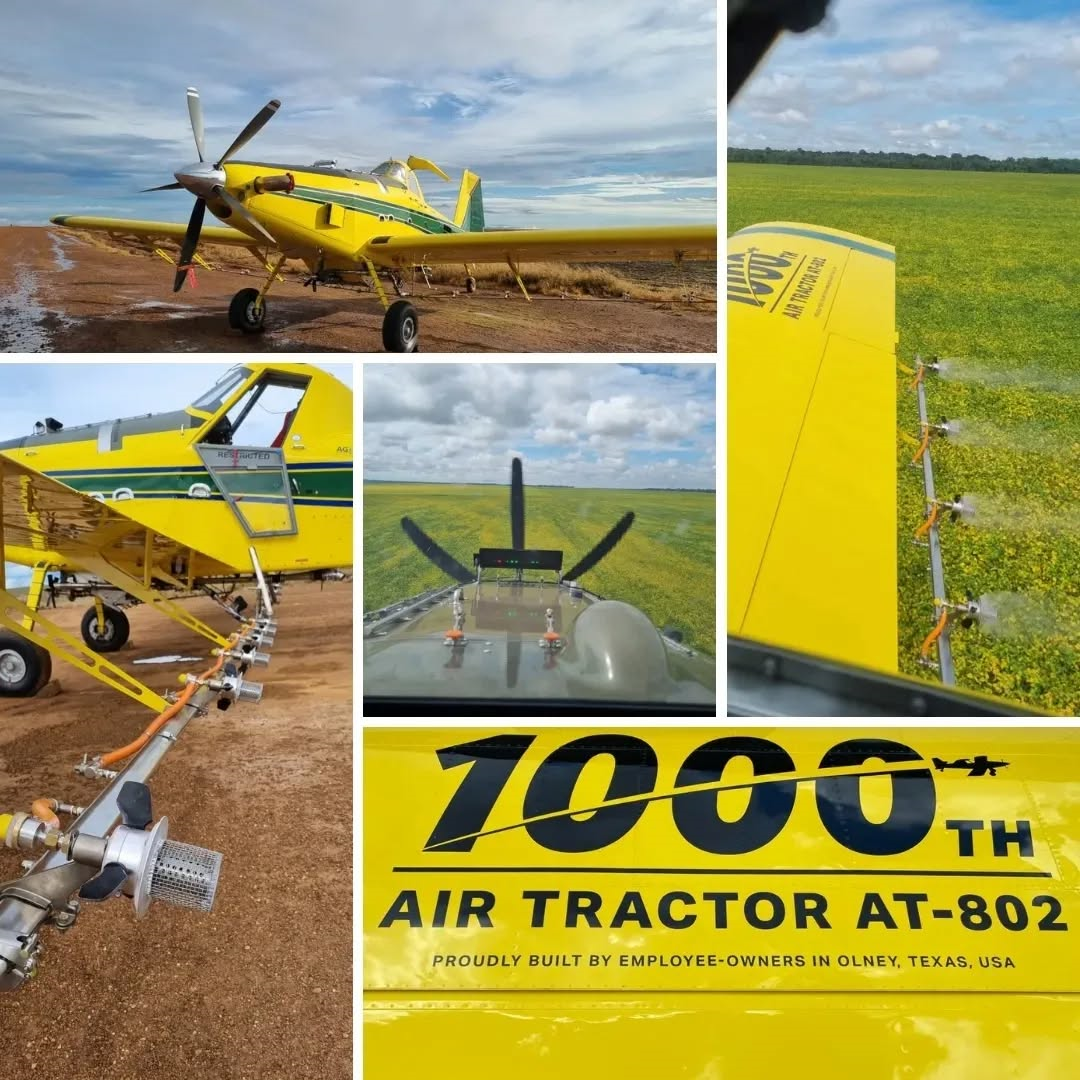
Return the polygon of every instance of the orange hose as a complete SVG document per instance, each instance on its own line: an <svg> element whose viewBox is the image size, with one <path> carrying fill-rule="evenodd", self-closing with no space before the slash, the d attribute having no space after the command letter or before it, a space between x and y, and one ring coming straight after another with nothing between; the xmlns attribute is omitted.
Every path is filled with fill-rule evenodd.
<svg viewBox="0 0 1080 1080"><path fill-rule="evenodd" d="M199 676L198 681L188 683L176 701L157 717L151 723L136 739L127 745L103 755L100 761L101 766L107 767L124 760L140 750L162 726L177 715L199 688L199 683L213 676L222 667L224 660L224 651L213 666ZM229 640L230 646L235 640L235 634Z"/></svg>
<svg viewBox="0 0 1080 1080"><path fill-rule="evenodd" d="M915 455L912 460L913 464L918 462L927 448L930 438L930 428L928 424L924 426L922 441Z"/></svg>
<svg viewBox="0 0 1080 1080"><path fill-rule="evenodd" d="M910 390L915 390L920 382L923 380L925 369L924 365L920 364L917 373L910 385Z"/></svg>
<svg viewBox="0 0 1080 1080"><path fill-rule="evenodd" d="M39 798L32 803L31 808L31 813L33 817L56 829L60 829L60 821L54 810L54 801L47 798Z"/></svg>
<svg viewBox="0 0 1080 1080"><path fill-rule="evenodd" d="M923 642L920 652L921 658L926 659L932 645L941 635L945 627L949 614L949 610L943 607L941 614L935 627Z"/></svg>
<svg viewBox="0 0 1080 1080"><path fill-rule="evenodd" d="M922 536L932 528L937 519L940 507L936 501L932 506L932 510L929 516L917 530L915 534L916 537Z"/></svg>

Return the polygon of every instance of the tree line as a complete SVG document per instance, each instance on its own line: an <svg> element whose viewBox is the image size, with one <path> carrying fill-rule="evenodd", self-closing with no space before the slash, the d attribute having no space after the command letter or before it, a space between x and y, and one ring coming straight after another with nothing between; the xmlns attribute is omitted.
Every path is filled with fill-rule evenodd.
<svg viewBox="0 0 1080 1080"><path fill-rule="evenodd" d="M994 159L981 155L911 153L891 151L826 151L798 149L790 150L769 148L757 149L729 147L727 153L728 162L750 163L945 170L956 171L1054 173L1080 173L1080 159L1037 157Z"/></svg>

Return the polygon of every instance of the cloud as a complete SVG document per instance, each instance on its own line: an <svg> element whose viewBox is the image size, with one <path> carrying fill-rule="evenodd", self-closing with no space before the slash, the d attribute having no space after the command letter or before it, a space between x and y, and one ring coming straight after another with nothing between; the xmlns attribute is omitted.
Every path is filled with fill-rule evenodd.
<svg viewBox="0 0 1080 1080"><path fill-rule="evenodd" d="M486 364L364 365L364 476L368 479L464 483L505 483L511 457L525 457L529 483L595 487L715 487L715 365Z"/></svg>
<svg viewBox="0 0 1080 1080"><path fill-rule="evenodd" d="M962 0L837 0L828 29L782 38L731 108L729 145L879 150L1025 156L1080 156L1080 112L1072 104L1080 91L1080 10L1063 6L978 5Z"/></svg>
<svg viewBox="0 0 1080 1080"><path fill-rule="evenodd" d="M641 221L651 204L661 220L708 220L708 193L716 172L716 15L713 0L596 0L531 0L530 4L492 5L484 0L412 0L407 8L357 4L352 0L313 0L299 7L248 0L192 0L164 15L153 5L132 5L125 0L55 1L6 11L0 50L0 187L25 221L105 203L112 213L186 220L191 200L177 193L136 196L138 189L171 180L171 173L195 157L183 89L196 84L202 93L210 152L220 151L272 95L284 106L243 154L260 159L302 163L325 157L366 168L391 155L423 154L454 174L467 167L484 176L490 224L514 224L531 205L547 216L530 224ZM622 176L630 173L704 183L700 201L671 206L661 194L626 193L618 200L591 199L586 184L566 193L558 203L542 199L567 178ZM429 193L446 206L454 197L431 182ZM405 20L423 35L403 32Z"/></svg>
<svg viewBox="0 0 1080 1080"><path fill-rule="evenodd" d="M939 67L942 58L940 49L931 45L921 45L886 54L883 58L884 67L892 74L903 77L911 77L927 74Z"/></svg>

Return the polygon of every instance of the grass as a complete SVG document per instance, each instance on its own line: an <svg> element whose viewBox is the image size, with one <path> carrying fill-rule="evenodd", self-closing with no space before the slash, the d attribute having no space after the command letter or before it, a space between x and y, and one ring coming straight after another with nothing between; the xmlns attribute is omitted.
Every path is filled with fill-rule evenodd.
<svg viewBox="0 0 1080 1080"><path fill-rule="evenodd" d="M528 487L526 491L526 542L529 547L562 549L566 570L596 544L626 511L633 510L637 516L631 529L608 556L583 576L581 584L607 598L623 600L643 609L656 625L682 628L687 643L715 656L715 495L711 493ZM510 546L509 493L504 485L374 484L364 485L364 610L372 610L430 587L447 584L449 580L407 540L398 522L407 514L466 567L472 566L472 555L480 546L501 547Z"/></svg>
<svg viewBox="0 0 1080 1080"><path fill-rule="evenodd" d="M930 379L927 389L930 417L967 420L985 436L968 445L939 439L932 447L939 494L975 493L1011 510L1011 528L943 524L941 540L949 599L1003 592L1025 594L1041 607L1040 632L1004 637L957 629L952 638L959 684L1069 715L1080 713L1080 527L1080 321L1077 316L1080 261L1068 248L1080 210L1080 176L743 165L729 165L728 232L762 221L786 220L832 226L896 246L898 355L907 362L916 353L967 358L954 369L966 379ZM916 663L919 645L930 628L933 601L926 550L911 543L925 508L920 472L909 468L912 447L897 437L899 668L926 675ZM898 397L898 430L918 434L916 396L901 391Z"/></svg>

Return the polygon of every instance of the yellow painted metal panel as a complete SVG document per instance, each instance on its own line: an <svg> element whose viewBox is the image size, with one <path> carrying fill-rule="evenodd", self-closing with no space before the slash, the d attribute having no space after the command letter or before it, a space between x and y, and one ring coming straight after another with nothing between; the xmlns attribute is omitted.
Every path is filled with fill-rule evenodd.
<svg viewBox="0 0 1080 1080"><path fill-rule="evenodd" d="M601 259L667 259L677 257L716 258L716 230L714 226L673 226L596 229L530 230L432 235L417 235L414 230L406 234L368 241L363 253L381 265L406 266L421 264L521 261L552 259L574 262Z"/></svg>
<svg viewBox="0 0 1080 1080"><path fill-rule="evenodd" d="M51 219L52 223L74 229L112 233L125 236L132 235L150 238L165 238L183 241L187 228L186 223L164 222L150 220L110 218L85 215L59 215ZM200 234L200 244L217 244L256 247L265 246L265 240L261 243L239 231L229 227L204 225Z"/></svg>
<svg viewBox="0 0 1080 1080"><path fill-rule="evenodd" d="M571 729L453 730L367 729L364 753L364 948L365 1076L438 1075L448 1079L609 1074L632 1077L771 1075L781 1061L812 1076L925 1077L1064 1076L1080 1065L1080 734L1069 730L633 729L623 732Z"/></svg>
<svg viewBox="0 0 1080 1080"><path fill-rule="evenodd" d="M730 632L887 671L896 669L895 434L895 329L893 248L849 234L802 224L772 223L743 230L728 241L728 625Z"/></svg>

